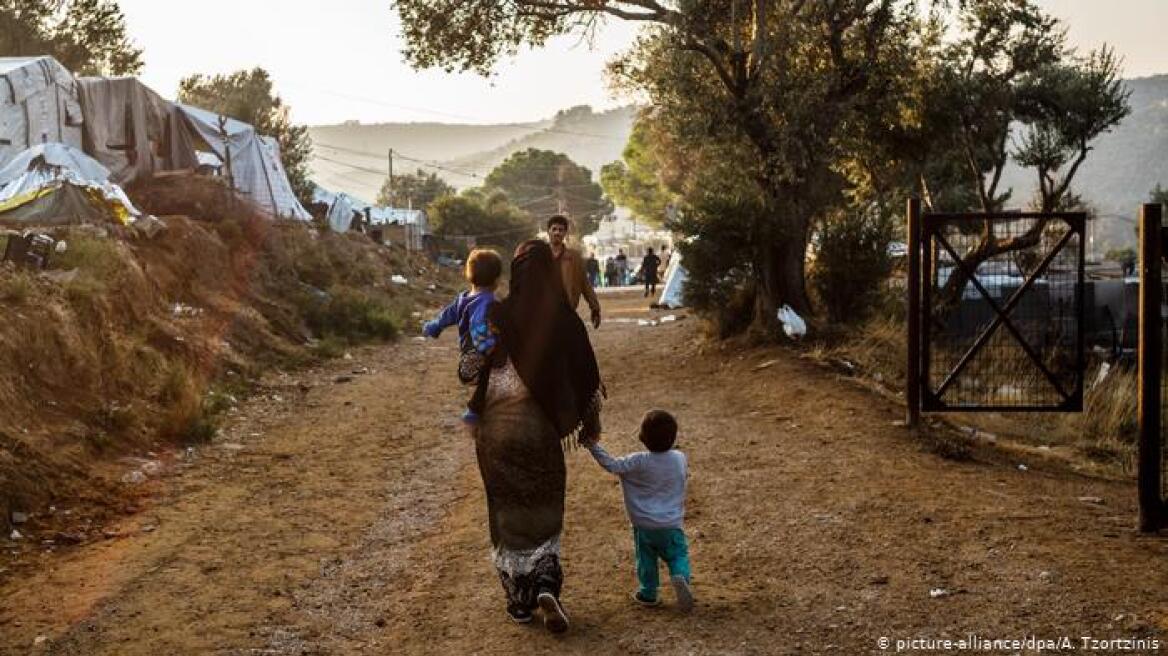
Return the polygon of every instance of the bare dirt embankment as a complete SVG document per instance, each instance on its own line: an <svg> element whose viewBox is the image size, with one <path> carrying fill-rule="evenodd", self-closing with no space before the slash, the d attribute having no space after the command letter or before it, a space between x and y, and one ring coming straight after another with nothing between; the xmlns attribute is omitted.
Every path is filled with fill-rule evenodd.
<svg viewBox="0 0 1168 656"><path fill-rule="evenodd" d="M0 539L15 538L6 550L13 562L44 544L61 547L101 539L100 522L135 506L141 489L123 486L121 478L149 479L185 446L200 444L212 436L221 413L249 393L253 379L268 370L303 367L323 357L340 355L354 343L391 340L412 319L411 311L451 294L451 276L398 246L379 245L360 235L337 235L300 223L273 222L229 197L221 186L201 178L178 178L130 190L138 206L162 217L161 229L149 233L114 225L53 229L68 250L53 255L48 271L19 270L9 263L0 265L0 492ZM0 563L0 579L17 565Z"/></svg>
<svg viewBox="0 0 1168 656"><path fill-rule="evenodd" d="M692 468L687 521L699 604L691 616L633 607L630 539L617 484L581 452L571 452L564 553L567 580L564 596L574 627L562 639L505 621L500 587L489 562L484 503L472 449L455 422L466 392L453 382L454 336L364 350L315 370L264 379L262 393L230 414L223 434L159 487L107 540L50 556L8 578L0 589L0 652L16 654L653 654L877 654L879 637L1074 638L1126 638L1168 635L1164 540L1134 533L1134 489L1127 483L1084 477L1040 460L1020 461L991 450L975 450L971 461L953 462L929 452L897 425L901 408L783 349L735 350L701 342L693 320L639 327L642 299L607 297L607 323L593 335L611 397L604 412L607 446L620 453L636 446L629 433L646 407L659 406L676 412Z"/></svg>

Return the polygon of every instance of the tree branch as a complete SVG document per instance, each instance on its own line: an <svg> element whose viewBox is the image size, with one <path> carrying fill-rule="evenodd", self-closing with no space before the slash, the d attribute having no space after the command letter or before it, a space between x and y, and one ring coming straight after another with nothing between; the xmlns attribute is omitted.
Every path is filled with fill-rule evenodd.
<svg viewBox="0 0 1168 656"><path fill-rule="evenodd" d="M690 38L681 45L682 49L702 54L713 66L719 78L727 89L739 100L743 95L744 90L718 55L710 46Z"/></svg>
<svg viewBox="0 0 1168 656"><path fill-rule="evenodd" d="M1064 178L1058 186L1052 193L1051 209L1047 211L1053 211L1053 208L1066 192L1079 167L1085 160L1092 148L1087 146L1086 142L1081 142L1079 154Z"/></svg>

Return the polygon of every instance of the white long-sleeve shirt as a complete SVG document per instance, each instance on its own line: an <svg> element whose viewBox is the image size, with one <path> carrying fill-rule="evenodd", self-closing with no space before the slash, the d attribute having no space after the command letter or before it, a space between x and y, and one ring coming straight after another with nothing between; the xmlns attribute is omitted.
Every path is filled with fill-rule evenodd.
<svg viewBox="0 0 1168 656"><path fill-rule="evenodd" d="M620 458L611 457L599 444L594 444L588 449L601 467L620 478L625 504L630 520L635 527L654 529L683 527L687 469L687 458L682 452L675 450L664 452L636 452Z"/></svg>

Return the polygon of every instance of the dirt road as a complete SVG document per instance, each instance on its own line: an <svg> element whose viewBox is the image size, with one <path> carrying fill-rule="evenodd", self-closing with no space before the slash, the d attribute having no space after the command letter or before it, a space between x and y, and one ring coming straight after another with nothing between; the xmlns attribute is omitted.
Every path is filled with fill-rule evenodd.
<svg viewBox="0 0 1168 656"><path fill-rule="evenodd" d="M263 395L240 406L221 436L168 476L141 510L107 532L115 537L49 555L7 577L0 593L0 653L89 655L252 654L858 654L881 653L878 638L1072 638L1082 654L1080 636L1112 639L1155 636L1168 652L1168 542L1133 532L1134 488L1128 483L1085 478L1051 465L979 450L972 462L952 462L927 452L895 422L902 414L893 404L784 349L731 352L699 341L694 319L640 327L642 301L630 296L605 299L608 322L593 336L611 396L604 414L607 446L616 453L637 447L629 432L644 409L656 405L676 412L692 470L687 521L699 605L691 616L632 607L631 541L617 483L580 451L569 454L568 504L564 538L565 602L574 624L565 638L505 621L500 587L489 562L484 503L471 446L455 421L466 392L454 382L454 336L363 351L316 371L270 377Z"/></svg>

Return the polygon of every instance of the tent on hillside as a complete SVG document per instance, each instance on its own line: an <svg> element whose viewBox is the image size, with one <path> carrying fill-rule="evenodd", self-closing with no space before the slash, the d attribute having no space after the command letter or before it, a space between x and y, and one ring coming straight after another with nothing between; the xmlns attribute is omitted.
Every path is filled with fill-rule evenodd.
<svg viewBox="0 0 1168 656"><path fill-rule="evenodd" d="M80 148L82 144L83 113L80 105L77 85L74 76L52 57L29 57L0 58L0 166L31 146L51 142L57 142Z"/></svg>
<svg viewBox="0 0 1168 656"><path fill-rule="evenodd" d="M110 172L98 162L77 149L58 143L48 143L24 150L0 169L0 225L62 225L113 221L128 224L141 215L119 187L109 182Z"/></svg>
<svg viewBox="0 0 1168 656"><path fill-rule="evenodd" d="M280 159L279 147L275 140L258 134L253 126L229 118L221 123L218 114L169 102L134 78L77 78L51 57L0 58L0 168L33 145L59 143L84 150L108 169L113 183L124 184L170 171L202 171L213 169L199 151L206 151L223 165L230 159L230 172L236 191L272 216L309 220L310 216L296 199Z"/></svg>
<svg viewBox="0 0 1168 656"><path fill-rule="evenodd" d="M194 142L182 114L176 105L167 101L136 79L124 78L82 78L78 81L82 108L86 118L83 145L84 150L110 170L113 183L125 184L141 179L149 179L158 171L195 170L199 163L195 153Z"/></svg>
<svg viewBox="0 0 1168 656"><path fill-rule="evenodd" d="M325 218L331 231L342 233L350 230L355 214L361 212L368 204L343 192L331 192L315 184L313 195L314 204L326 206Z"/></svg>
<svg viewBox="0 0 1168 656"><path fill-rule="evenodd" d="M177 106L184 116L195 140L196 148L210 151L223 162L237 192L271 214L283 218L289 218L308 221L312 217L297 199L281 162L278 143L274 139L260 135L252 125L198 108L181 104Z"/></svg>
<svg viewBox="0 0 1168 656"><path fill-rule="evenodd" d="M325 218L331 230L338 232L346 232L351 229L353 221L359 217L367 221L369 228L381 231L382 235L404 246L409 250L418 251L425 249L427 239L430 235L427 216L423 210L381 207L376 206L343 192L331 192L315 184L313 200L315 205L327 207L324 213Z"/></svg>
<svg viewBox="0 0 1168 656"><path fill-rule="evenodd" d="M670 262L667 268L665 276L665 284L657 304L670 308L684 307L683 292L683 286L688 276L686 270L681 265L681 254L675 249L671 256Z"/></svg>

